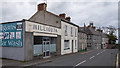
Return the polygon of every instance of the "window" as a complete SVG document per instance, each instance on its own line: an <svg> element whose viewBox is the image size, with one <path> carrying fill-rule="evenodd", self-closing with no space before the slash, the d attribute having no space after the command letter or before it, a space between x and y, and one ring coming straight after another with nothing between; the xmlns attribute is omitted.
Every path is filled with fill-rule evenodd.
<svg viewBox="0 0 120 68"><path fill-rule="evenodd" d="M75 39L75 49L77 49L77 41Z"/></svg>
<svg viewBox="0 0 120 68"><path fill-rule="evenodd" d="M89 43L87 43L87 47L91 47L91 44Z"/></svg>
<svg viewBox="0 0 120 68"><path fill-rule="evenodd" d="M92 36L90 34L89 38L91 41Z"/></svg>
<svg viewBox="0 0 120 68"><path fill-rule="evenodd" d="M90 39L88 37L90 36L87 35L87 39Z"/></svg>
<svg viewBox="0 0 120 68"><path fill-rule="evenodd" d="M67 25L65 25L65 36L67 36Z"/></svg>
<svg viewBox="0 0 120 68"><path fill-rule="evenodd" d="M75 38L77 35L77 30L75 28Z"/></svg>
<svg viewBox="0 0 120 68"><path fill-rule="evenodd" d="M64 40L64 50L66 50L70 49L69 44L69 40Z"/></svg>
<svg viewBox="0 0 120 68"><path fill-rule="evenodd" d="M73 36L73 28L71 26L71 36Z"/></svg>

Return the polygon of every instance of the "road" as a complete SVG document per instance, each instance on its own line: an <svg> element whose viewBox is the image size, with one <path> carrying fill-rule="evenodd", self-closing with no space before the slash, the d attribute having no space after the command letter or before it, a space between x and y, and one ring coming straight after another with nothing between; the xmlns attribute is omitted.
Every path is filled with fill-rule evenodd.
<svg viewBox="0 0 120 68"><path fill-rule="evenodd" d="M55 59L51 62L46 63L42 64L38 64L38 66L71 66L75 67L82 66L115 66L116 56L116 55L118 51L117 49L101 49L99 50L93 50L86 52L81 52L77 53L64 56L60 57Z"/></svg>

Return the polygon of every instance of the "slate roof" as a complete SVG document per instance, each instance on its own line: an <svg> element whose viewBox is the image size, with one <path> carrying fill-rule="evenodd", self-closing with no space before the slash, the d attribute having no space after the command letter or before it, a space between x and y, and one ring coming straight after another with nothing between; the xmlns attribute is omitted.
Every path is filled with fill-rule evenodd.
<svg viewBox="0 0 120 68"><path fill-rule="evenodd" d="M105 38L107 38L107 35L104 33L102 33L102 37Z"/></svg>
<svg viewBox="0 0 120 68"><path fill-rule="evenodd" d="M98 36L102 35L97 31L94 31L96 30L90 27L79 27L79 31L82 32L83 32L89 35L100 35Z"/></svg>
<svg viewBox="0 0 120 68"><path fill-rule="evenodd" d="M60 21L65 21L63 22L68 23L75 26L79 27L79 26L69 21L65 20L65 18L61 18L61 17L51 12L43 10L40 10L43 11L44 11L57 17L60 19L62 20ZM34 16L38 14L40 11L38 11L29 19L29 20Z"/></svg>

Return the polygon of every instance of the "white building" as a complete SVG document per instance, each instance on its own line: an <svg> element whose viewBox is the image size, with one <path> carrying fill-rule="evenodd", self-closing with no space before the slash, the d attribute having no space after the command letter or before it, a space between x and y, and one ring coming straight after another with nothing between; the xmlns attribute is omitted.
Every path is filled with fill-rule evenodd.
<svg viewBox="0 0 120 68"><path fill-rule="evenodd" d="M65 20L62 20L61 23L61 55L62 55L70 53L74 53L78 51L78 26L72 23Z"/></svg>

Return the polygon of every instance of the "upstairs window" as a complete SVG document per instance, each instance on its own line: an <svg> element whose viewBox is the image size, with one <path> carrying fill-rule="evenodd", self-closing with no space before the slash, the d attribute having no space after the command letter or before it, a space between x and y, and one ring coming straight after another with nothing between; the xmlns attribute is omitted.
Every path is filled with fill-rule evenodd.
<svg viewBox="0 0 120 68"><path fill-rule="evenodd" d="M75 37L77 37L77 30L75 28Z"/></svg>
<svg viewBox="0 0 120 68"><path fill-rule="evenodd" d="M71 36L73 36L73 28L71 26Z"/></svg>
<svg viewBox="0 0 120 68"><path fill-rule="evenodd" d="M65 36L67 36L67 25L65 25Z"/></svg>

